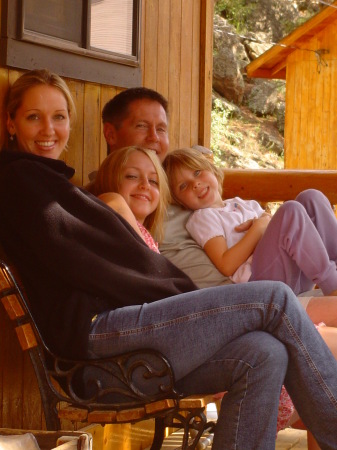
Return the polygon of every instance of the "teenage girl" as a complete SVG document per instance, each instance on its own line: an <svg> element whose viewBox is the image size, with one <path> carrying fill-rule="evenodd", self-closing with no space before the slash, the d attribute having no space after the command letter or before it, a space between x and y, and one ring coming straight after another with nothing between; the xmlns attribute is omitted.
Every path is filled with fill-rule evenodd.
<svg viewBox="0 0 337 450"><path fill-rule="evenodd" d="M104 160L98 171L93 190L95 194L128 221L129 223L144 240L151 249L159 253L158 245L153 238L160 240L163 233L163 221L170 195L165 173L156 155L153 151L134 146L130 146L115 150Z"/></svg>

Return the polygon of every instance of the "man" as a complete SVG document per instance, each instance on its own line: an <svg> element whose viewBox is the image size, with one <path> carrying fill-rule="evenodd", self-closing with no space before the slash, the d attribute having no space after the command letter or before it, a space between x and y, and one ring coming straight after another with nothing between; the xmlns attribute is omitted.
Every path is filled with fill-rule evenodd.
<svg viewBox="0 0 337 450"><path fill-rule="evenodd" d="M155 91L144 87L137 87L123 91L110 100L103 108L102 115L104 136L107 142L108 154L119 148L130 145L137 145L154 150L162 163L169 149L168 126L168 102L162 95ZM180 206L172 205L169 209L165 229L164 239L160 244L160 252L182 270L195 282L198 287L215 286L230 283L229 279L218 271L205 253L190 236L185 227L190 211L183 210ZM200 151L207 152L206 148L197 146Z"/></svg>
<svg viewBox="0 0 337 450"><path fill-rule="evenodd" d="M169 149L168 128L168 119L167 114L168 106L168 102L162 95L155 91L144 87L138 88L131 88L120 93L108 102L104 107L102 113L103 129L108 148L108 154L117 149L125 146L134 145L154 150L162 163Z"/></svg>

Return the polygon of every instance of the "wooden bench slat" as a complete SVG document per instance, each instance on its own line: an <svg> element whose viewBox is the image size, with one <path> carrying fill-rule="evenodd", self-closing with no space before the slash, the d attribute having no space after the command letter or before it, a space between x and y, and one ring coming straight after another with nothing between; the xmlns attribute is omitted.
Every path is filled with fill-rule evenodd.
<svg viewBox="0 0 337 450"><path fill-rule="evenodd" d="M204 396L190 396L179 400L179 408L183 409L198 408L206 407L208 403L209 404L215 402L214 397L213 395L206 395Z"/></svg>
<svg viewBox="0 0 337 450"><path fill-rule="evenodd" d="M21 347L24 351L37 346L38 345L35 336L35 334L32 328L31 324L27 323L15 328L16 333Z"/></svg>
<svg viewBox="0 0 337 450"><path fill-rule="evenodd" d="M140 407L138 408L128 409L120 411L117 412L116 421L119 422L131 422L133 421L142 419L146 414L145 407Z"/></svg>
<svg viewBox="0 0 337 450"><path fill-rule="evenodd" d="M63 407L58 410L58 416L60 419L64 419L76 422L82 422L87 421L88 415L88 411L84 409L77 408L69 406L65 407Z"/></svg>
<svg viewBox="0 0 337 450"><path fill-rule="evenodd" d="M145 409L147 414L151 414L173 408L176 404L176 403L177 402L172 399L165 399L154 402L145 405Z"/></svg>
<svg viewBox="0 0 337 450"><path fill-rule="evenodd" d="M24 316L26 314L25 313L20 304L16 296L17 295L10 295L8 296L1 299L1 300L6 311L10 319L13 320Z"/></svg>
<svg viewBox="0 0 337 450"><path fill-rule="evenodd" d="M98 410L100 411L92 411L88 413L87 421L90 423L116 423L117 421L117 411L113 410L106 410L108 411L102 410Z"/></svg>

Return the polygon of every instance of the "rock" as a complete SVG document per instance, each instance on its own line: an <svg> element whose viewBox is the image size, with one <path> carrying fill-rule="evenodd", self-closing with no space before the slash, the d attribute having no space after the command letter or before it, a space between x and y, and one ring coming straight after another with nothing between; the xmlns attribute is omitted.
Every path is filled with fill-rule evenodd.
<svg viewBox="0 0 337 450"><path fill-rule="evenodd" d="M274 115L276 116L277 122L276 121L278 130L282 135L284 135L285 117L285 102L284 100L282 101L277 102Z"/></svg>
<svg viewBox="0 0 337 450"><path fill-rule="evenodd" d="M227 117L230 118L241 117L241 111L239 107L222 97L214 91L213 90L212 97L212 109L216 108L215 107L215 101L216 99L220 102L222 110L226 110L228 113Z"/></svg>
<svg viewBox="0 0 337 450"><path fill-rule="evenodd" d="M258 136L260 140L262 145L268 150L270 150L280 156L283 155L284 149L284 141L269 133L262 131L261 131Z"/></svg>
<svg viewBox="0 0 337 450"><path fill-rule="evenodd" d="M261 32L255 33L249 32L244 35L248 38L242 40L244 46L248 57L251 61L255 59L272 47L272 44L269 43L269 39L267 33Z"/></svg>
<svg viewBox="0 0 337 450"><path fill-rule="evenodd" d="M249 30L254 30L255 34L261 32L266 33L267 37L268 37L267 42L277 42L286 34L291 31L290 27L295 23L299 16L297 6L295 1L263 0L259 0L255 2L248 2L250 5L250 13L247 17L247 23L246 25Z"/></svg>
<svg viewBox="0 0 337 450"><path fill-rule="evenodd" d="M277 86L274 81L259 80L253 87L248 98L247 103L250 110L259 117L264 116L271 115L274 113L276 105L278 98Z"/></svg>
<svg viewBox="0 0 337 450"><path fill-rule="evenodd" d="M249 61L244 47L237 35L234 28L224 19L219 16L215 16L214 21L214 46L213 69L213 86L214 90L231 102L239 106L242 102L244 91L244 84L243 77L241 70Z"/></svg>

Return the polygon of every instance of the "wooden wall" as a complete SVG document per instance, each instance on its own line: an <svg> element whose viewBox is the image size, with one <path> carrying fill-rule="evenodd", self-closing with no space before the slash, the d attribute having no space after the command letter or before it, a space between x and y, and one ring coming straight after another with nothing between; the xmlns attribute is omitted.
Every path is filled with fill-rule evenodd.
<svg viewBox="0 0 337 450"><path fill-rule="evenodd" d="M301 46L308 50L296 50L287 59L285 138L285 167L300 169L337 169L336 147L337 137L337 46L336 21L329 25ZM322 55L323 60L320 62L315 53L309 49L326 49L330 53Z"/></svg>
<svg viewBox="0 0 337 450"><path fill-rule="evenodd" d="M169 123L170 149L198 144L210 146L210 136L211 90L212 72L212 40L213 2L206 0L143 0L141 61L144 86L157 90L169 99ZM122 89L117 87L66 79L74 96L77 112L77 120L72 130L68 151L62 156L76 171L74 182L80 185L88 183L88 174L97 168L106 155L106 146L102 131L101 112L104 104ZM11 83L20 75L19 71L0 67L0 98L1 104L9 83ZM4 131L0 130L0 144Z"/></svg>
<svg viewBox="0 0 337 450"><path fill-rule="evenodd" d="M209 0L145 0L143 11L143 65L143 84L157 90L169 99L170 121L170 149L188 145L198 144L210 145L210 122L211 100L212 66L212 52L213 2ZM198 120L206 122L204 128Z"/></svg>
<svg viewBox="0 0 337 450"><path fill-rule="evenodd" d="M211 88L212 76L212 42L213 2L209 0L143 0L142 23L142 47L141 60L144 86L156 89L169 99L170 127L169 132L171 148L198 144L209 145L210 141ZM44 421L36 382L28 356L23 355L16 342L16 338L0 306L0 427L35 429L44 428ZM101 118L101 111L105 103L122 89L117 87L66 79L74 97L77 111L77 120L73 127L67 151L61 157L77 170L73 181L78 185L87 184L89 172L97 169L106 154L106 144L102 133ZM22 72L4 67L0 67L0 117L5 119L3 101L8 87ZM4 120L0 121L0 147L4 136ZM122 449L131 448L130 443Z"/></svg>

